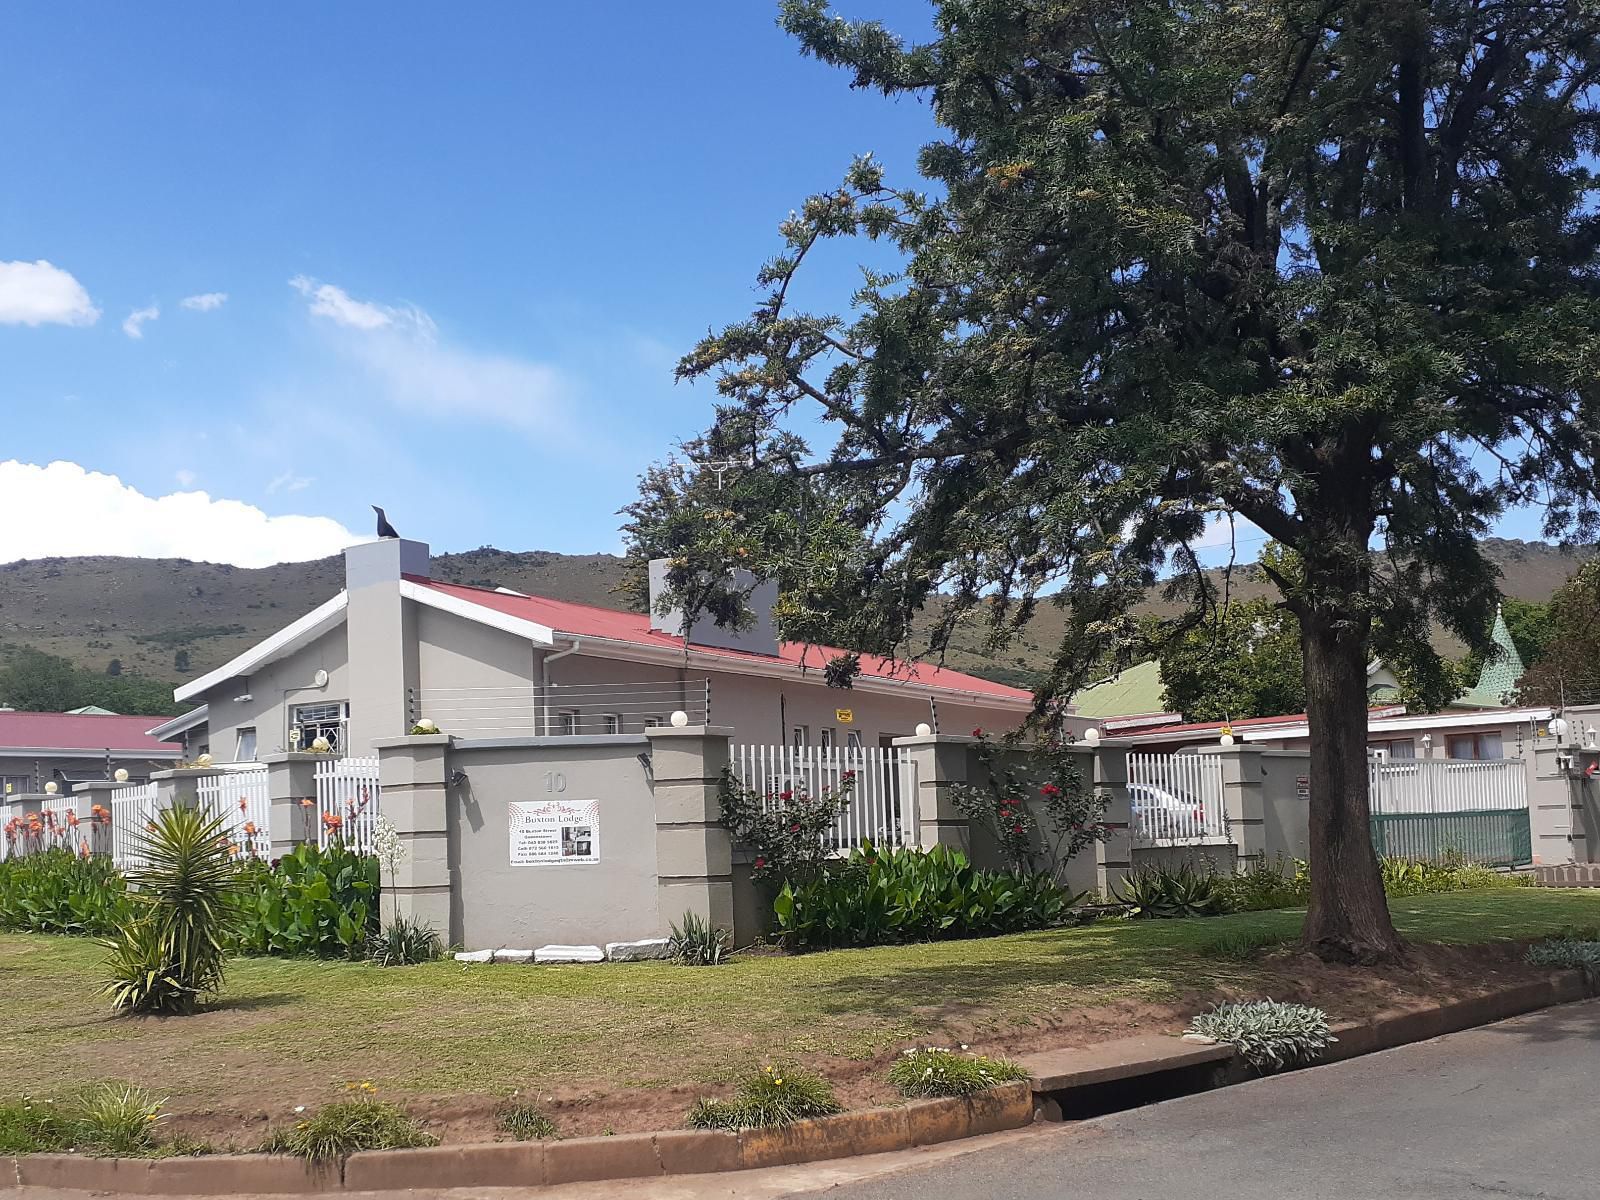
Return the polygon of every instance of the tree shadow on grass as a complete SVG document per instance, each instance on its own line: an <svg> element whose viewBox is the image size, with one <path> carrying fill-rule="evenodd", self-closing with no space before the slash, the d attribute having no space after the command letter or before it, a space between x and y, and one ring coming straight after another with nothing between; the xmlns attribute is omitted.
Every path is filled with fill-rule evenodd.
<svg viewBox="0 0 1600 1200"><path fill-rule="evenodd" d="M820 1010L832 1014L868 1014L888 1020L986 1006L1016 999L1018 992L1060 988L1066 1001L1074 990L1098 993L1100 1002L1116 999L1119 991L1133 998L1170 995L1235 979L1249 970L1246 966L1207 959L1156 938L1094 935L1083 929L1058 938L1043 935L1030 944L1027 956L1019 956L1012 947L998 948L992 938L952 943L972 952L954 960L885 968L870 974L860 973L814 982Z"/></svg>

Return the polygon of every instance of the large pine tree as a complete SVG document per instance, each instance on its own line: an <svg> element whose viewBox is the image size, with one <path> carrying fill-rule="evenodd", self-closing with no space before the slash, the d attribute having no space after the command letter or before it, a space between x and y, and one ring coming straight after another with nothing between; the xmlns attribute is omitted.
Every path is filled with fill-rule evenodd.
<svg viewBox="0 0 1600 1200"><path fill-rule="evenodd" d="M1549 535L1593 535L1599 358L1594 155L1600 19L1582 0L1122 0L941 0L935 41L911 46L878 24L843 21L821 0L786 0L780 19L806 53L847 69L855 86L928 101L944 135L920 153L921 184L891 179L868 157L781 225L786 248L759 273L767 293L751 316L707 337L680 365L682 376L715 375L723 398L714 429L688 446L691 461L652 471L631 517L636 555L671 554L679 586L745 565L783 580L786 630L884 650L902 645L911 612L942 590L936 646L963 610L981 610L1002 640L1046 593L1066 608L1068 632L1039 701L1045 713L1081 679L1085 663L1149 653L1151 632L1128 609L1153 581L1175 569L1191 623L1220 602L1198 571L1193 546L1212 521L1245 519L1295 554L1274 579L1299 626L1310 720L1313 896L1304 937L1323 956L1372 961L1400 954L1368 834L1365 667L1371 652L1442 681L1425 632L1434 619L1479 645L1492 613L1496 575L1474 543L1508 505L1541 505ZM846 314L812 313L795 306L807 257L821 241L855 235L894 243L905 269L867 277ZM817 418L836 432L834 445L815 453L796 435Z"/></svg>

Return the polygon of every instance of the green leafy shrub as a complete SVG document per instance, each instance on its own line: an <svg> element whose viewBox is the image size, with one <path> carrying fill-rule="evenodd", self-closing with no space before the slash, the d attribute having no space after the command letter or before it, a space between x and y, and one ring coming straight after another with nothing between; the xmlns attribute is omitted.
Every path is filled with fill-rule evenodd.
<svg viewBox="0 0 1600 1200"><path fill-rule="evenodd" d="M82 856L62 847L0 860L0 930L101 937L109 936L131 920L126 881L107 855Z"/></svg>
<svg viewBox="0 0 1600 1200"><path fill-rule="evenodd" d="M777 930L786 945L797 948L861 946L988 935L1049 927L1061 923L1076 898L1048 876L976 869L964 853L943 845L925 851L907 849L878 852L869 842L856 849L839 868L801 884L786 883L774 902Z"/></svg>
<svg viewBox="0 0 1600 1200"><path fill-rule="evenodd" d="M192 1012L199 1000L217 994L223 982L227 940L238 919L243 894L241 873L229 850L226 821L210 811L175 806L161 810L138 841L146 865L132 875L133 920L107 943L109 976L105 990L118 1012L176 1014Z"/></svg>
<svg viewBox="0 0 1600 1200"><path fill-rule="evenodd" d="M836 1114L842 1110L829 1085L820 1077L801 1068L789 1065L766 1066L742 1080L733 1098L727 1100L701 1099L689 1110L688 1123L692 1128L729 1130L785 1125L800 1120Z"/></svg>
<svg viewBox="0 0 1600 1200"><path fill-rule="evenodd" d="M1587 940L1571 937L1559 937L1536 943L1528 948L1525 960L1532 966L1549 969L1575 969L1583 971L1586 977L1592 979L1600 978L1600 940Z"/></svg>
<svg viewBox="0 0 1600 1200"><path fill-rule="evenodd" d="M837 817L848 808L855 786L855 771L843 771L836 785L824 785L818 795L812 796L804 786L766 793L746 786L730 769L724 769L720 785L721 817L734 842L753 848L752 879L764 883L811 880L821 874L831 852L830 835Z"/></svg>
<svg viewBox="0 0 1600 1200"><path fill-rule="evenodd" d="M414 1148L436 1145L439 1141L399 1107L369 1096L361 1096L326 1104L291 1127L274 1131L261 1146L262 1152L288 1154L316 1161L338 1159L362 1150Z"/></svg>
<svg viewBox="0 0 1600 1200"><path fill-rule="evenodd" d="M1028 1078L1028 1072L1015 1062L962 1053L938 1046L904 1050L889 1070L889 1081L906 1097L937 1097L970 1095L1004 1083Z"/></svg>
<svg viewBox="0 0 1600 1200"><path fill-rule="evenodd" d="M1213 916L1224 911L1224 890L1219 876L1195 870L1188 862L1173 866L1147 866L1134 871L1112 892L1115 900L1129 906L1129 915L1134 918L1167 919Z"/></svg>
<svg viewBox="0 0 1600 1200"><path fill-rule="evenodd" d="M368 960L379 966L403 966L435 961L443 956L444 948L441 938L431 925L398 915L383 928L369 937L366 950Z"/></svg>
<svg viewBox="0 0 1600 1200"><path fill-rule="evenodd" d="M691 911L685 911L680 924L672 924L668 946L668 953L672 960L682 965L695 966L719 966L731 951L727 930L712 925Z"/></svg>
<svg viewBox="0 0 1600 1200"><path fill-rule="evenodd" d="M1310 876L1306 862L1280 854L1272 860L1259 859L1244 871L1231 875L1219 875L1216 880L1221 906L1225 912L1246 912L1306 906L1310 895Z"/></svg>
<svg viewBox="0 0 1600 1200"><path fill-rule="evenodd" d="M496 1121L500 1130L516 1140L542 1140L559 1138L559 1132L555 1124L531 1104L512 1104L500 1110Z"/></svg>
<svg viewBox="0 0 1600 1200"><path fill-rule="evenodd" d="M19 1099L0 1102L0 1155L10 1155L52 1152L70 1149L73 1144L73 1128L68 1114L59 1106L49 1101L24 1097Z"/></svg>
<svg viewBox="0 0 1600 1200"><path fill-rule="evenodd" d="M379 932L379 865L376 856L362 854L336 843L324 850L310 842L299 845L271 866L257 862L247 867L250 890L237 940L238 950L247 954L315 957L354 960L362 958L372 937Z"/></svg>
<svg viewBox="0 0 1600 1200"><path fill-rule="evenodd" d="M1334 1042L1326 1013L1312 1006L1268 1001L1225 1003L1194 1018L1186 1033L1209 1037L1219 1042L1230 1043L1251 1066L1262 1072L1281 1070L1293 1065L1314 1061L1328 1045Z"/></svg>
<svg viewBox="0 0 1600 1200"><path fill-rule="evenodd" d="M1402 897L1434 893L1516 886L1516 880L1493 869L1469 862L1456 853L1448 853L1438 861L1385 858L1381 860L1384 889L1389 896Z"/></svg>

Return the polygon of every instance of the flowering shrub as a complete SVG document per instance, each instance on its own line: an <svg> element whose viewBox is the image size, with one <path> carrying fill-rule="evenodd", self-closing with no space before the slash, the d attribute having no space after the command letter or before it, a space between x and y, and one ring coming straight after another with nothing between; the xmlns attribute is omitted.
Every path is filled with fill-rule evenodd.
<svg viewBox="0 0 1600 1200"><path fill-rule="evenodd" d="M126 882L107 856L78 854L62 846L0 861L0 930L107 937L131 919Z"/></svg>
<svg viewBox="0 0 1600 1200"><path fill-rule="evenodd" d="M244 867L251 890L237 935L238 947L243 953L269 955L309 955L324 958L360 959L379 925L379 859L335 844L323 851L314 843L302 844L270 866L253 860Z"/></svg>
<svg viewBox="0 0 1600 1200"><path fill-rule="evenodd" d="M1086 847L1109 836L1103 821L1106 798L1084 785L1074 754L1065 742L1053 735L1027 749L995 743L981 728L973 730L976 754L988 771L985 785L957 783L951 789L953 803L967 820L989 831L1006 862L1016 871L1057 873L1062 865Z"/></svg>
<svg viewBox="0 0 1600 1200"><path fill-rule="evenodd" d="M819 795L811 796L805 786L761 793L744 785L730 770L724 770L720 790L722 820L735 842L750 847L755 853L751 874L757 881L773 883L808 881L819 875L831 851L830 836L838 816L847 809L856 784L855 771L842 772L837 786L823 785Z"/></svg>

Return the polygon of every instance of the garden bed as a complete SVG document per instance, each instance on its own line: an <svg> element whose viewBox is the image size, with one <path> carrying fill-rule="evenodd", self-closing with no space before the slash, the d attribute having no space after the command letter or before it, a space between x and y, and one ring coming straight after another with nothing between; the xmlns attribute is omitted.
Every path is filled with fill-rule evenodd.
<svg viewBox="0 0 1600 1200"><path fill-rule="evenodd" d="M829 1078L847 1109L896 1101L886 1070L898 1050L918 1042L965 1043L991 1056L1074 1046L1139 1032L1180 1029L1195 1012L1220 999L1264 997L1315 1002L1338 1021L1473 996L1540 975L1521 963L1521 943L1572 926L1600 925L1600 894L1509 889L1395 899L1396 922L1417 944L1409 967L1373 971L1330 966L1277 947L1240 961L1217 954L1250 938L1293 937L1300 913L1268 912L1186 921L1106 921L1091 926L979 940L793 956L741 956L725 967L691 969L662 963L553 967L429 965L396 969L303 960L233 960L222 1004L189 1018L114 1018L96 993L101 951L90 941L40 936L0 935L0 990L8 1015L0 1033L0 1073L9 1091L49 1095L92 1080L124 1078L168 1097L172 1130L223 1148L259 1145L268 1129L337 1096L349 1081L371 1080L382 1097L404 1105L447 1142L491 1140L497 1110L513 1092L541 1107L565 1136L679 1127L690 1104L752 1064L780 1058L804 1063Z"/></svg>

